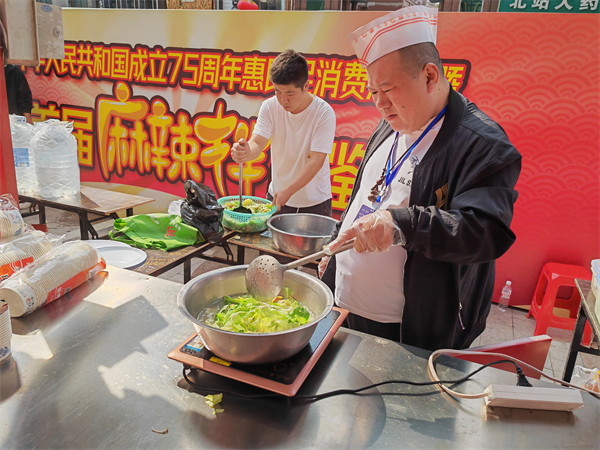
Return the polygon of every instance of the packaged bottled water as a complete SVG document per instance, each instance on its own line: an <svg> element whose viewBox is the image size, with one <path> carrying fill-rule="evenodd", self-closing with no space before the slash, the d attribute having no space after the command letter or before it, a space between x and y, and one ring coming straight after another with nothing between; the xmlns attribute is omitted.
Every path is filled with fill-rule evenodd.
<svg viewBox="0 0 600 450"><path fill-rule="evenodd" d="M77 141L71 133L73 128L72 123L50 120L37 125L34 129L35 133L31 141L31 147L33 151L39 188L39 194L42 198L53 199L75 195L80 191L80 175L78 157Z"/></svg>
<svg viewBox="0 0 600 450"><path fill-rule="evenodd" d="M501 296L499 300L498 309L504 313L507 309L509 304L510 298L512 291L511 285L511 281L507 281L504 287L503 287Z"/></svg>
<svg viewBox="0 0 600 450"><path fill-rule="evenodd" d="M26 122L25 117L14 115L10 115L10 120L11 134L18 193L24 195L34 195L38 193L38 184L33 153L30 147L30 142L34 132L34 127Z"/></svg>

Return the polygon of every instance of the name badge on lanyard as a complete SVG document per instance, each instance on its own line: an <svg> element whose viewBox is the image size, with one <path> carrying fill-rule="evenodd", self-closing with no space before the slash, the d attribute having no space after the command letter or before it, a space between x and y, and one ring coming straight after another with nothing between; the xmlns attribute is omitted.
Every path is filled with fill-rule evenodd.
<svg viewBox="0 0 600 450"><path fill-rule="evenodd" d="M369 200L373 200L372 207L363 204L354 220L354 222L362 217L375 212L381 204L387 194L393 180L396 176L405 161L409 157L413 150L427 134L439 121L445 114L447 108L447 104L430 123L419 137L401 157L392 165L392 161L396 160L396 153L399 137L399 133L397 132L382 176L371 190L371 194Z"/></svg>
<svg viewBox="0 0 600 450"><path fill-rule="evenodd" d="M359 210L359 211L353 222L354 223L355 222L362 217L375 212L375 209L372 208L364 204L363 204Z"/></svg>
<svg viewBox="0 0 600 450"><path fill-rule="evenodd" d="M414 149L428 133L439 121L444 115L447 109L446 105L440 112L429 124L420 136L400 158L396 161L396 153L399 137L399 132L396 132L393 144L384 167L383 174L373 187L367 199L375 205L379 205L386 196L391 186L392 182L395 178L403 164L409 157Z"/></svg>

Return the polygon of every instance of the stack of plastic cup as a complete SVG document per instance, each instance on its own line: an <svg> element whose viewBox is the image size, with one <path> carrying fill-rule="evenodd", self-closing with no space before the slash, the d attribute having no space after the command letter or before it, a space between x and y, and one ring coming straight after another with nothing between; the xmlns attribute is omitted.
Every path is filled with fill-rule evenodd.
<svg viewBox="0 0 600 450"><path fill-rule="evenodd" d="M5 239L17 235L21 234L24 230L25 224L21 215L19 211L15 208L16 209L0 209L0 239Z"/></svg>
<svg viewBox="0 0 600 450"><path fill-rule="evenodd" d="M11 353L11 341L12 333L10 315L8 304L0 301L0 362L7 358Z"/></svg>

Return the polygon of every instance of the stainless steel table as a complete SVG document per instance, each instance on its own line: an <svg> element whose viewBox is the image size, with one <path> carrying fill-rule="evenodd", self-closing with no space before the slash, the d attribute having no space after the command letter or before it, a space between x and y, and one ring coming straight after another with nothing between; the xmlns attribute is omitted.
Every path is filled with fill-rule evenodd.
<svg viewBox="0 0 600 450"><path fill-rule="evenodd" d="M214 416L201 395L194 392L181 377L182 366L166 358L167 353L193 333L193 328L176 309L175 299L181 285L126 270L109 268L109 275L102 286L102 275L72 291L65 297L28 316L14 320L13 359L3 364L0 373L0 448L109 448L113 449L236 448L458 448L554 448L558 447L599 448L600 400L583 393L585 408L572 413L497 409L486 416L482 400L455 400L429 387L383 387L379 392L406 392L406 396L379 395L343 396L312 402L286 398L244 399L226 394L222 403L225 412ZM429 352L340 328L299 394L319 393L344 387L354 388L389 379L428 380L425 363ZM515 383L513 374L488 368L459 389L467 392L480 391L492 382ZM256 394L260 390L207 373L197 373L192 377L197 383ZM438 369L443 378L456 378L477 365L449 357ZM152 427L159 431L169 427L168 434L153 434Z"/></svg>

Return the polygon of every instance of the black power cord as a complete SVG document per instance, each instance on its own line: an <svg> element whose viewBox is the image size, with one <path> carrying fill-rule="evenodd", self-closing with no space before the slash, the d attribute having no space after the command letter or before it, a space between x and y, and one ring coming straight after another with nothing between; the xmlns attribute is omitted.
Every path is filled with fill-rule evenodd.
<svg viewBox="0 0 600 450"><path fill-rule="evenodd" d="M359 394L363 391L389 384L403 384L415 386L428 386L442 384L448 384L457 385L466 381L484 369L491 366L503 363L510 363L515 366L518 377L518 386L532 386L525 377L521 369L515 362L508 360L498 360L483 365L479 368L463 377L457 380L449 380L422 382L416 382L404 380L391 380L378 383L355 389L343 389L312 395L295 395L292 399L306 399L315 401L339 395L350 395ZM267 394L259 394L251 395L223 389L201 386L191 381L188 377L186 370L193 369L189 367L184 367L183 372L183 377L189 385L197 389L230 394L245 398L265 398L274 397L289 398L278 393ZM408 395L405 393L385 393L389 395Z"/></svg>

